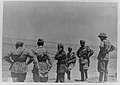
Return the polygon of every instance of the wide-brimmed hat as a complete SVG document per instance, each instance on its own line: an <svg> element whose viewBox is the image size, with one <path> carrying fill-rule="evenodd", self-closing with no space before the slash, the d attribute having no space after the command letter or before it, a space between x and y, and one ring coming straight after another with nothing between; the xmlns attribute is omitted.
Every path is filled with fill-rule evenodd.
<svg viewBox="0 0 120 85"><path fill-rule="evenodd" d="M106 37L107 39L107 35L105 33L101 33L97 36L100 37Z"/></svg>

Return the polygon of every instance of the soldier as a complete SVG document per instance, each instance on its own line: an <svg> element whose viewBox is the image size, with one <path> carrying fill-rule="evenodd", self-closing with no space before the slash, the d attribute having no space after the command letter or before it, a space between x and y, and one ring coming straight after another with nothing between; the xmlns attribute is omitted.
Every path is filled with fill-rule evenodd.
<svg viewBox="0 0 120 85"><path fill-rule="evenodd" d="M84 40L80 40L80 45L82 46L78 49L77 54L77 55L79 59L79 69L81 72L81 81L84 81L88 79L87 70L88 72L89 63L90 63L89 59L93 54L94 53L93 50L92 50L87 46L85 46L85 41ZM85 79L85 77L86 77L86 78Z"/></svg>
<svg viewBox="0 0 120 85"><path fill-rule="evenodd" d="M55 60L59 61L57 63L57 75L56 82L60 82L58 81L63 82L65 81L64 75L65 77L65 73L67 69L66 64L66 58L67 60L66 56L66 52L64 50L64 46L62 44L58 44L58 51L55 56Z"/></svg>
<svg viewBox="0 0 120 85"><path fill-rule="evenodd" d="M106 82L107 81L108 71L107 67L109 59L109 52L113 51L115 48L114 46L110 44L109 39L108 41L107 37L105 33L100 33L98 37L100 38L101 42L100 43L100 47L99 45L100 49L97 59L98 59L98 65L99 79L99 83L101 83L103 81L103 82ZM103 76L104 77L104 81L103 80Z"/></svg>
<svg viewBox="0 0 120 85"><path fill-rule="evenodd" d="M34 54L29 50L27 48L23 48L23 45L24 43L20 41L17 41L16 45L15 46L16 48L12 50L8 53L9 54L5 56L5 60L12 65L10 66L9 70L11 71L11 76L13 80L13 82L24 82L26 78L27 72L28 70L27 65L30 64L33 59ZM27 58L29 58L29 61L27 61Z"/></svg>
<svg viewBox="0 0 120 85"><path fill-rule="evenodd" d="M44 47L44 40L42 39L38 39L37 44L38 47L32 52L37 56L37 62L38 60L37 64L34 62L33 61L34 65L33 70L32 69L33 77L34 82L47 82L48 80L48 74L52 66L52 60L46 49Z"/></svg>
<svg viewBox="0 0 120 85"><path fill-rule="evenodd" d="M76 61L76 57L74 52L72 52L72 48L70 47L68 47L67 60L67 67L68 69L66 73L67 73L67 76L68 80L72 80L71 79L70 75L71 71L75 65Z"/></svg>

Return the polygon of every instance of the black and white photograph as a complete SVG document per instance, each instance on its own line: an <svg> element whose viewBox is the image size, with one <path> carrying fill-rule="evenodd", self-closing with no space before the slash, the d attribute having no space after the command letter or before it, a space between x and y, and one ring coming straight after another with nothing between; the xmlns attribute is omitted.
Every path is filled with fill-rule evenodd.
<svg viewBox="0 0 120 85"><path fill-rule="evenodd" d="M117 82L117 73L118 75L117 63L118 55L117 57L118 25L118 2L92 2L66 1L68 2L62 1L3 1L3 7L2 40L2 82L26 82L31 83L29 82L36 83L74 83L72 84L79 83L97 83L95 84L102 83L113 83Z"/></svg>

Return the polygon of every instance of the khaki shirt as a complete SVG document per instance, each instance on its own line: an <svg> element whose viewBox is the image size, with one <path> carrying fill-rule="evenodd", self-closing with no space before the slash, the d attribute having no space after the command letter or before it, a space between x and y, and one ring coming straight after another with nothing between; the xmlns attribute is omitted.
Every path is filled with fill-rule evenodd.
<svg viewBox="0 0 120 85"><path fill-rule="evenodd" d="M18 73L24 73L28 71L27 66L27 59L29 56L29 60L33 58L34 54L28 49L27 48L19 47L19 48L11 50L5 57L5 60L10 63L11 63L10 70L11 72Z"/></svg>
<svg viewBox="0 0 120 85"><path fill-rule="evenodd" d="M39 46L41 47L37 47L34 51L33 49L33 52L36 56L37 57L37 61L39 61L36 63L40 65L37 66L34 62L34 67L32 71L34 73L40 74L38 75L42 77L48 76L48 74L52 66L52 60L49 54L45 48L43 47L45 46Z"/></svg>
<svg viewBox="0 0 120 85"><path fill-rule="evenodd" d="M100 54L102 58L103 56L103 60L108 60L109 58L109 51L111 47L111 42L110 44L109 40L105 39L106 40L101 41L99 47L100 47L100 51L99 56Z"/></svg>

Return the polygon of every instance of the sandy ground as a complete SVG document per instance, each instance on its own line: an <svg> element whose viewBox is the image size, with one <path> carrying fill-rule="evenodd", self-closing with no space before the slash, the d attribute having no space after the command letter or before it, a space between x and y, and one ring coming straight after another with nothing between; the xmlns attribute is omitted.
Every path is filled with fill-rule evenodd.
<svg viewBox="0 0 120 85"><path fill-rule="evenodd" d="M98 80L98 75L99 75L97 71L97 59L94 57L91 58L91 63L90 67L88 71L88 77L89 77L87 82L90 83L96 83ZM117 71L117 62L116 64L117 59L116 57L112 57L111 59L110 57L108 68L109 71L108 82L115 82L116 80L115 74ZM71 83L75 82L79 82L74 80L76 79L80 79L80 75L81 77L79 70L78 65L79 67L78 62L78 58L75 66L72 70L71 75L71 80L69 81L67 79L67 75L65 75L65 81L69 83L70 81ZM10 64L3 60L2 65L3 66L2 69L2 80L3 82L7 82L8 78L10 74L9 69L8 71ZM53 83L55 82L56 74L56 61L53 61L53 66L49 74L49 81L47 82L53 82ZM29 71L27 75L27 77L25 81L26 82L33 82L32 77L33 77L32 75L32 71L31 73L33 66L32 62L28 67Z"/></svg>

